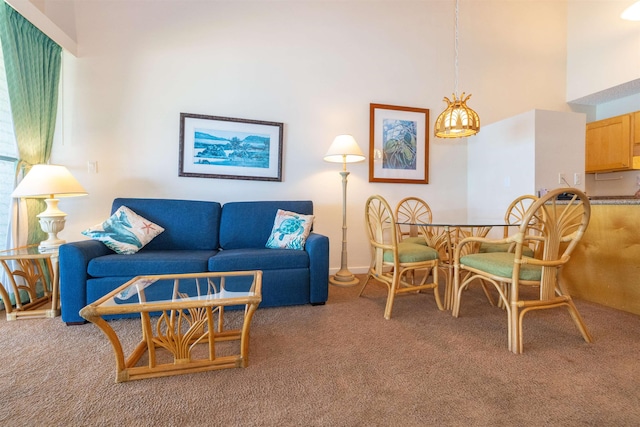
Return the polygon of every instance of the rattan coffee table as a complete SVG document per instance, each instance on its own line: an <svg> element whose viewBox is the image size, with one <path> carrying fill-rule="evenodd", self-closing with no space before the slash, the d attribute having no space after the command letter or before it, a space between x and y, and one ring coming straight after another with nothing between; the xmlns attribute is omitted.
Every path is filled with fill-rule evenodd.
<svg viewBox="0 0 640 427"><path fill-rule="evenodd" d="M83 317L97 326L106 334L114 350L116 359L116 382L247 366L250 324L254 313L261 301L262 271L255 271L145 276L136 277L95 302L84 307L80 312ZM110 315L120 315L139 312L142 325L142 339L126 359L120 339L108 321ZM230 313L225 317L225 308L231 307L241 309Z"/></svg>

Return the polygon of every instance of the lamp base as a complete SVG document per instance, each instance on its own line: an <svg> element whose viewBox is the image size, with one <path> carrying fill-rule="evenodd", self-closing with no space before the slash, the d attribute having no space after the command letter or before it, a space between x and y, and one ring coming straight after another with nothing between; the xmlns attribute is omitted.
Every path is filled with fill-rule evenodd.
<svg viewBox="0 0 640 427"><path fill-rule="evenodd" d="M347 270L340 270L334 275L329 277L330 284L341 287L350 287L358 285L360 281L357 277Z"/></svg>
<svg viewBox="0 0 640 427"><path fill-rule="evenodd" d="M46 241L42 241L38 247L39 254L40 253L53 253L58 252L59 247L63 244L67 242L63 240L53 241L55 242L49 242L47 239Z"/></svg>
<svg viewBox="0 0 640 427"><path fill-rule="evenodd" d="M65 240L58 238L57 233L63 230L66 222L66 214L58 209L58 200L50 198L44 200L47 205L47 209L38 215L40 225L43 231L48 234L48 238L41 242L38 249L42 253L56 252L60 245L64 244Z"/></svg>

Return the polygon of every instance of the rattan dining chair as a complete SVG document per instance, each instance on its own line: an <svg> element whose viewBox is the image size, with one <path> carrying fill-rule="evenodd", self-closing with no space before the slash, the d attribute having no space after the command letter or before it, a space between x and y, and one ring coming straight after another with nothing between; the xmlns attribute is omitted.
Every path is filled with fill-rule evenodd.
<svg viewBox="0 0 640 427"><path fill-rule="evenodd" d="M429 205L424 200L413 196L402 199L398 204L395 211L398 242L405 242L416 243L436 249L439 254L439 269L445 278L445 308L451 309L450 287L452 283L453 266L450 242L457 241L460 235L464 235L465 230L456 227L452 230L444 226L421 226L417 224L431 224L433 219L432 212ZM492 304L492 299L487 290L487 297Z"/></svg>
<svg viewBox="0 0 640 427"><path fill-rule="evenodd" d="M407 197L401 200L396 207L395 213L397 232L396 234L399 242L408 242L426 245L429 239L428 234L428 229L417 224L428 224L432 222L432 212L428 204L423 200L417 197L411 197Z"/></svg>
<svg viewBox="0 0 640 427"><path fill-rule="evenodd" d="M476 237L470 237L462 240L456 249L454 259L454 297L453 316L459 316L463 292L474 280L479 279L485 283L491 283L496 289L501 299L508 318L508 347L514 353L523 353L523 316L533 310L554 308L563 306L567 307L572 318L586 342L591 342L591 336L571 297L558 280L560 270L569 260L572 252L582 237L588 225L590 217L590 202L584 193L579 190L571 188L561 188L550 192L532 204L523 217L518 231L503 239L495 240ZM477 243L514 243L514 252L479 253L464 255L464 246ZM523 249L532 241L540 245L541 253L534 258L523 255ZM556 200L561 192L570 195L570 200ZM526 292L522 292L524 285L535 285L539 288L528 288Z"/></svg>
<svg viewBox="0 0 640 427"><path fill-rule="evenodd" d="M508 225L521 224L522 220L528 209L539 198L533 195L522 195L513 200L507 209L504 216L505 224L503 234L503 238L507 237L512 228ZM508 252L510 249L513 250L513 244L507 243L498 244L482 243L479 248L479 253L504 252ZM533 256L535 251L534 242L531 242L531 246L527 246L523 248L526 256Z"/></svg>
<svg viewBox="0 0 640 427"><path fill-rule="evenodd" d="M368 198L365 207L365 222L371 246L371 262L366 279L360 291L360 297L372 279L382 282L387 287L388 293L384 314L384 318L388 320L391 316L395 297L400 294L417 293L424 290L433 290L435 301L439 310L443 310L442 304L438 290L438 251L425 245L408 242L398 242L396 222L392 211L388 203L382 196L375 195ZM418 284L409 279L420 277Z"/></svg>

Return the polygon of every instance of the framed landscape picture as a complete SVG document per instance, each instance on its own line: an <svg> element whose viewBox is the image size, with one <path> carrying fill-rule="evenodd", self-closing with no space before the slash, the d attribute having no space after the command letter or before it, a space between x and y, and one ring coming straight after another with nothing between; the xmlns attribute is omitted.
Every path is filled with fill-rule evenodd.
<svg viewBox="0 0 640 427"><path fill-rule="evenodd" d="M180 124L179 176L190 177L233 179L271 181L282 181L283 123L181 113Z"/></svg>
<svg viewBox="0 0 640 427"><path fill-rule="evenodd" d="M429 109L396 106L380 104L370 104L370 139L369 162L369 182L405 183L428 184L429 149Z"/></svg>

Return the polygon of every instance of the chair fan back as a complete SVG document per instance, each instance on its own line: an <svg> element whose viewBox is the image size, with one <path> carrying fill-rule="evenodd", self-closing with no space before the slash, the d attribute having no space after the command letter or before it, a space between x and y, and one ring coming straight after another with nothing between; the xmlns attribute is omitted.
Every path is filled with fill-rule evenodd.
<svg viewBox="0 0 640 427"><path fill-rule="evenodd" d="M400 201L396 209L397 233L398 238L401 240L405 237L417 237L424 233L424 228L416 224L426 224L432 222L432 212L428 204L423 200L417 197L408 197Z"/></svg>
<svg viewBox="0 0 640 427"><path fill-rule="evenodd" d="M382 269L384 250L395 250L396 236L395 221L389 204L382 196L374 195L367 200L365 207L365 220L372 250L372 259L376 270Z"/></svg>
<svg viewBox="0 0 640 427"><path fill-rule="evenodd" d="M537 260L530 263L542 265L542 279L540 289L540 299L551 299L555 294L555 288L557 284L558 269L568 261L571 254L582 237L588 225L590 217L590 202L584 193L576 189L572 189L567 193L566 187L551 191L533 203L522 219L522 223L519 234L522 238L525 245L532 239L541 246L541 254ZM522 245L518 244L516 248L516 258L521 258ZM569 200L558 200L558 194L569 194ZM527 258L522 258L522 264L527 263ZM519 273L514 272L514 277ZM515 270L519 270L518 265Z"/></svg>
<svg viewBox="0 0 640 427"><path fill-rule="evenodd" d="M510 205L505 213L505 224L521 224L524 217L526 213L533 203L538 200L538 197L531 195L522 195L515 199ZM504 227L504 237L507 238L509 231L509 227Z"/></svg>

